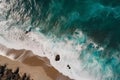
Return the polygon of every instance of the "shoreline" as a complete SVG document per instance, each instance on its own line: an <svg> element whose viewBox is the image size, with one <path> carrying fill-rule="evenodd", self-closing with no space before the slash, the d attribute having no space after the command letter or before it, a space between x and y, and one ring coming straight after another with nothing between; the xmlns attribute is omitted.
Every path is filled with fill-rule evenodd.
<svg viewBox="0 0 120 80"><path fill-rule="evenodd" d="M12 68L13 70L17 68L15 67L20 67L21 74L25 72L25 73L30 74L30 75L33 79L34 80L40 80L40 76L40 74L42 79L41 80L56 80L60 79L65 80L73 80L68 77L64 75L54 68L50 63L49 59L45 58L47 57L42 57L35 55L34 55L31 51L27 50L22 49L24 50L20 50L10 49L12 50L8 50L6 55L8 56L13 55L14 55L14 60L10 60L10 59L4 56L0 55L0 64L8 64L8 68ZM32 67L32 72L31 70ZM36 76L37 75L39 76Z"/></svg>

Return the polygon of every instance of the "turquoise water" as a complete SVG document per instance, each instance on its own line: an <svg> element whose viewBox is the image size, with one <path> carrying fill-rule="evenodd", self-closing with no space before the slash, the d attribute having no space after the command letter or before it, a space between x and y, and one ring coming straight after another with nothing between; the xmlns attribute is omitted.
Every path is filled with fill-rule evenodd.
<svg viewBox="0 0 120 80"><path fill-rule="evenodd" d="M55 36L55 40L56 42L60 40L61 41L67 39L74 42L73 46L80 44L85 46L80 53L79 58L80 61L82 61L82 64L85 70L87 70L90 74L95 76L97 80L98 77L101 80L120 80L120 29L120 1L118 0L17 0L15 4L13 6L11 10L10 8L7 14L6 19L8 19L10 15L16 12L20 14L20 18L17 23L18 24L24 23L25 19L26 21L26 17L30 17L30 25L32 26L23 27L19 27L19 28L24 30L25 31L30 28L32 32L35 32L42 33L46 36L52 38ZM95 47L95 46L92 42L88 42L89 38L99 46ZM84 35L85 36L80 36L79 32L82 31ZM6 1L9 5L10 0L6 0ZM102 49L104 50L100 50L100 47L104 48ZM20 11L22 7L23 11ZM37 31L36 28L40 28Z"/></svg>
<svg viewBox="0 0 120 80"><path fill-rule="evenodd" d="M108 0L72 0L74 1L68 0L45 0L34 0L36 1L31 0L31 2L28 0L24 1L24 3L21 2L22 5L23 3L25 8L24 12L19 12L22 14L26 14L29 16L31 16L31 25L35 26L32 28L39 27L41 28L40 31L46 34L53 33L57 35L58 36L66 34L69 35L69 34L72 35L76 29L78 29L82 30L82 31L101 45L105 43L106 43L106 39L109 39L109 44L106 46L111 47L117 49L118 47L118 45L116 45L120 42L119 38L120 34L119 32L120 18L120 4L119 0L110 1ZM17 6L15 6L15 10L20 10L19 9L19 8L17 9ZM41 24L41 23L45 26L40 26ZM15 4L17 5L19 4Z"/></svg>

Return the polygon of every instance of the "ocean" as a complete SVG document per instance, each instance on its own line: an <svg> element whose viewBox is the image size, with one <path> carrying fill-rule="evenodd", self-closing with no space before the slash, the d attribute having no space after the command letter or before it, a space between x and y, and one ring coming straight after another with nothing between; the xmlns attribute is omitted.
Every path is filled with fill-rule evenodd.
<svg viewBox="0 0 120 80"><path fill-rule="evenodd" d="M106 0L0 0L0 44L3 45L7 46L8 48L21 49L25 49L33 51L33 53L40 56L44 56L48 57L52 65L59 71L65 75L69 76L71 79L80 80L120 80L120 24L120 1L118 0L112 0L114 1ZM56 55L59 55L60 58L58 62L55 59ZM1 55L5 55L6 51L4 50ZM12 57L9 58L13 59Z"/></svg>

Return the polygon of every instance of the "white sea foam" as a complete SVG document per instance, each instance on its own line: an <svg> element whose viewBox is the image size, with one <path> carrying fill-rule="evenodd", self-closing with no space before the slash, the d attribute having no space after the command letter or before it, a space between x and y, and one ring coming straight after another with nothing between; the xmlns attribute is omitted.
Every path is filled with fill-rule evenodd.
<svg viewBox="0 0 120 80"><path fill-rule="evenodd" d="M8 47L9 48L19 49L23 49L32 50L36 55L43 56L47 56L50 60L52 65L61 72L66 75L67 75L72 78L78 80L93 80L93 78L89 76L90 75L86 72L81 70L84 70L81 68L81 64L79 60L79 55L74 49L75 47L71 45L72 43L71 41L63 42L62 41L60 42L55 43L50 39L39 33L40 34L33 32L31 32L27 34L26 35L23 31L16 28L11 30L10 30L5 33L1 34L3 35L0 40L0 43ZM56 62L55 59L56 54L59 54L61 58L60 57L60 61ZM71 69L68 69L67 65L70 65ZM80 45L76 46L79 50ZM8 57L12 59L13 56Z"/></svg>
<svg viewBox="0 0 120 80"><path fill-rule="evenodd" d="M52 65L58 70L62 73L69 76L71 78L77 80L94 80L94 78L89 75L87 71L83 70L82 67L79 57L81 49L85 46L79 45L74 45L74 41L70 40L60 41L53 41L54 38L49 38L41 33L35 32L30 32L26 34L25 35L25 31L19 28L20 27L30 26L29 21L29 20L27 21L23 24L14 24L17 22L12 18L6 20L3 14L7 9L5 3L0 3L0 15L1 15L4 17L0 17L0 44L7 46L8 48L21 49L25 49L33 51L34 54L41 56L45 56L49 58ZM81 40L84 40L85 38L82 32L80 31L76 31L79 32L79 36ZM1 55L7 56L5 55L7 50L8 49L0 49L0 53L2 53ZM58 53L60 56L60 61L55 61L55 57ZM12 55L8 58L13 59L14 56ZM71 69L68 69L67 65L70 65ZM37 30L39 30L38 27ZM17 18L19 18L18 16ZM74 36L76 36L75 34Z"/></svg>

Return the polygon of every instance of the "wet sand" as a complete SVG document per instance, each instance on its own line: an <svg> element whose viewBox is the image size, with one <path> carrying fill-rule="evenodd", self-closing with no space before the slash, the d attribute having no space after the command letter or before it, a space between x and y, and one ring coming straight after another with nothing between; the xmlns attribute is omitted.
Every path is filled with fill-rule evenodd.
<svg viewBox="0 0 120 80"><path fill-rule="evenodd" d="M14 71L18 66L20 69L20 74L23 75L23 73L28 73L26 74L30 75L33 80L73 80L69 78L70 77L65 76L57 71L53 66L52 68L52 64L51 66L49 61L46 57L42 57L35 55L30 51L24 50L25 49L21 50L17 50L11 49L13 50L8 50L7 55L7 56L14 55L15 55L14 58L15 60L14 61L7 58L3 56L0 56L0 64L7 64L8 66L8 68L12 68Z"/></svg>

